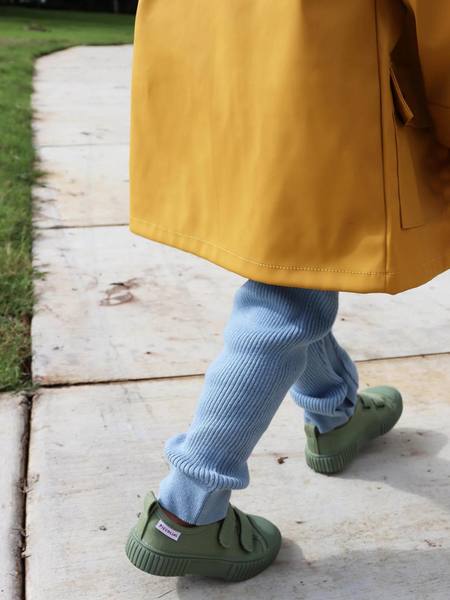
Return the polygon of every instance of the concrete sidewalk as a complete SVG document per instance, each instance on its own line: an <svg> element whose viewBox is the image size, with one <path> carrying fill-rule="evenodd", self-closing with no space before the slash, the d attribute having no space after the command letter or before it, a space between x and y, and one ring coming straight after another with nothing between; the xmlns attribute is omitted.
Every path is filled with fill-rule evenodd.
<svg viewBox="0 0 450 600"><path fill-rule="evenodd" d="M32 325L34 380L42 385L32 404L26 502L26 599L34 600L224 599L329 600L427 599L446 600L450 597L450 442L450 271L424 286L397 296L344 294L334 333L358 363L362 387L385 383L397 386L404 394L405 412L395 431L369 445L343 474L331 477L317 475L305 465L302 413L288 397L250 458L251 486L233 496L237 505L270 518L281 528L285 543L275 564L257 578L234 585L192 576L176 579L151 577L135 569L124 556L124 543L148 489L156 490L169 468L162 451L166 438L187 429L192 418L206 368L222 348L222 330L230 312L234 292L245 280L196 257L134 236L128 230L128 148L129 96L132 47L78 47L41 58L37 63L33 103L36 109L35 138L43 169L49 171L44 187L36 189L35 222L39 232L34 247L36 266L47 274L36 282L38 302ZM3 442L18 457L22 429L27 430L27 414L19 399L0 399L0 407L16 401L15 434ZM1 493L1 516L11 532L24 507L10 489ZM18 540L10 540L0 552L11 557ZM19 468L17 461L8 468L8 481L15 481ZM11 598L22 597L16 589L4 587Z"/></svg>

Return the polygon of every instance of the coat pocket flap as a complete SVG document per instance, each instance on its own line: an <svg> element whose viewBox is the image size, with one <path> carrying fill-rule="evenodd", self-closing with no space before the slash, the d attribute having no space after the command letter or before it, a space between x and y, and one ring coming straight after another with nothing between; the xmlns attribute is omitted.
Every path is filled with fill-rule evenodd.
<svg viewBox="0 0 450 600"><path fill-rule="evenodd" d="M419 128L425 128L431 126L431 121L426 104L426 102L422 104L419 100L418 90L414 86L414 82L410 80L409 68L404 70L398 65L390 64L390 72L391 86L395 107L404 125Z"/></svg>
<svg viewBox="0 0 450 600"><path fill-rule="evenodd" d="M407 103L403 95L393 69L391 65L390 70L391 84L393 95L395 107L400 115L404 125L409 125L414 118L414 115L411 109Z"/></svg>

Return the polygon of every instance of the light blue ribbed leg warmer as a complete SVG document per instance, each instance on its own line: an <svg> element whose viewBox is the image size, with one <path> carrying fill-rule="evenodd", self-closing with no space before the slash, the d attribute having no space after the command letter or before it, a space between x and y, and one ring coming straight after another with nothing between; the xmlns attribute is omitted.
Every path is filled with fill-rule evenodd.
<svg viewBox="0 0 450 600"><path fill-rule="evenodd" d="M337 343L331 332L338 311L338 292L266 285L249 280L236 293L231 316L224 330L224 349L206 371L205 383L193 421L187 433L177 435L166 441L165 452L171 466L170 474L161 482L158 499L162 506L187 522L199 525L217 521L226 515L231 490L245 488L249 482L247 461L255 445L269 425L275 413L289 390L297 404L305 409L305 420L317 425L320 432L326 432L347 421L353 413L358 385L357 369L349 356Z"/></svg>

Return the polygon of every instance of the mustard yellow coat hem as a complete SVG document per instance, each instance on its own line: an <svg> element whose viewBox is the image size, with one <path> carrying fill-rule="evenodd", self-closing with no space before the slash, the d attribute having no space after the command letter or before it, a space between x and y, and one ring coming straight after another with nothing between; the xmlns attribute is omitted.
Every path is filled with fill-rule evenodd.
<svg viewBox="0 0 450 600"><path fill-rule="evenodd" d="M332 290L359 293L377 293L384 292L393 295L424 284L444 271L450 268L450 254L441 255L430 261L410 269L394 272L370 272L310 267L306 265L291 267L263 264L253 260L249 257L243 257L210 241L174 231L157 224L131 217L130 222L130 231L140 236L190 253L205 259L219 266L246 278L272 285L299 287L313 289Z"/></svg>

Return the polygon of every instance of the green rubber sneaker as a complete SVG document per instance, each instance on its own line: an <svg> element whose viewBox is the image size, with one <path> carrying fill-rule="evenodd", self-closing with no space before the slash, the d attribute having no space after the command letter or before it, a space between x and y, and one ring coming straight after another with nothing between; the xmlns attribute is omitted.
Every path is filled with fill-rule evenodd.
<svg viewBox="0 0 450 600"><path fill-rule="evenodd" d="M403 407L401 393L394 388L387 386L378 386L368 388L358 394L357 401L354 414L348 423L329 432L320 434L316 426L309 424L305 424L305 429L307 440L305 454L307 465L317 472L328 474L338 472L345 468L356 455L363 445L373 439L386 433L393 428L401 416Z"/></svg>
<svg viewBox="0 0 450 600"><path fill-rule="evenodd" d="M277 527L264 518L246 514L229 503L226 518L211 524L195 527L184 527L177 524L164 513L153 492L148 492L144 502L144 508L135 527L131 531L126 544L126 553L131 562L138 568L150 574L162 576L183 576L187 574L199 574L237 581L251 578L262 572L275 560L281 545L281 535Z"/></svg>

